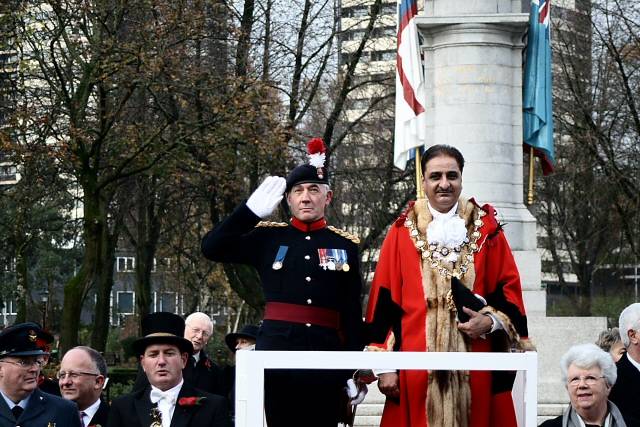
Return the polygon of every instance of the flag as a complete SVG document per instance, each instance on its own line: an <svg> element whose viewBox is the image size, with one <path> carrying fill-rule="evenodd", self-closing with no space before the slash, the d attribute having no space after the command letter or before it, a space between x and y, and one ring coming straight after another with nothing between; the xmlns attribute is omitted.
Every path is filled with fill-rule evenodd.
<svg viewBox="0 0 640 427"><path fill-rule="evenodd" d="M534 148L534 153L541 159L544 175L553 172L554 156L552 99L551 68L550 25L550 0L532 0L529 25L523 86L524 86L523 103L523 136L524 144Z"/></svg>
<svg viewBox="0 0 640 427"><path fill-rule="evenodd" d="M417 0L400 0L398 11L397 52L396 79L395 127L394 144L394 165L404 170L414 148L426 145L426 126L424 74L419 48L419 40L414 18L417 14Z"/></svg>

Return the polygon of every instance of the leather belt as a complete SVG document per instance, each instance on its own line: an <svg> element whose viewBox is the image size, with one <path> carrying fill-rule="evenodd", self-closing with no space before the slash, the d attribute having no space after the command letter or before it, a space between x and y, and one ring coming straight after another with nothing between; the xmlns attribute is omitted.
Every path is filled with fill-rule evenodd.
<svg viewBox="0 0 640 427"><path fill-rule="evenodd" d="M338 330L340 325L340 316L339 312L328 308L308 306L278 302L267 302L265 306L264 317L265 320L273 320L304 324L312 324Z"/></svg>

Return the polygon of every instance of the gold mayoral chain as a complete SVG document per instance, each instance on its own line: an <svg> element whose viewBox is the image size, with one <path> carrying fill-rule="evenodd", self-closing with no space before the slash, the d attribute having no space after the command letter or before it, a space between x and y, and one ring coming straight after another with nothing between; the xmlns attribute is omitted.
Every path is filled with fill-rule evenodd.
<svg viewBox="0 0 640 427"><path fill-rule="evenodd" d="M446 246L434 244L428 244L426 236L421 236L419 231L416 225L416 221L408 218L405 221L405 226L409 229L410 235L416 247L421 254L421 257L429 262L431 268L436 269L443 278L448 278L455 277L459 279L467 272L469 263L473 262L474 254L480 250L477 242L481 235L478 230L483 224L481 218L487 214L482 209L478 209L477 212L473 230L470 235L468 234L464 241L461 245L451 248ZM444 259L453 251L459 253L463 253L466 248L468 252L463 256L460 262L456 262L452 271L444 265L442 259ZM439 259L432 256L437 253L443 257Z"/></svg>
<svg viewBox="0 0 640 427"><path fill-rule="evenodd" d="M162 427L162 419L161 412L158 408L157 406L151 408L151 414L150 412L152 422L149 427Z"/></svg>

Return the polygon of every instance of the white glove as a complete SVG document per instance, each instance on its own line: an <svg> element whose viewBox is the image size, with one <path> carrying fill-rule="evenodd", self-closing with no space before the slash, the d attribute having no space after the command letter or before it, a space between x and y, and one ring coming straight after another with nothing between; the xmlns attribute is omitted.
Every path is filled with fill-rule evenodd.
<svg viewBox="0 0 640 427"><path fill-rule="evenodd" d="M357 384L353 379L348 379L346 388L348 396L350 399L350 404L355 405L361 404L364 400L368 391L368 387L362 383Z"/></svg>
<svg viewBox="0 0 640 427"><path fill-rule="evenodd" d="M251 195L245 204L254 214L263 219L271 215L283 198L286 185L286 181L284 178L275 176L268 176Z"/></svg>

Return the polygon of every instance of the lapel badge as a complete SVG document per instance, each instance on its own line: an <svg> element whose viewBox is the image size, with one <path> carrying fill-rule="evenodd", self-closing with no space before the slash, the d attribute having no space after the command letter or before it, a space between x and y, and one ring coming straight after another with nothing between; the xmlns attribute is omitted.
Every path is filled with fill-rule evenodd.
<svg viewBox="0 0 640 427"><path fill-rule="evenodd" d="M28 339L32 342L36 342L37 338L37 335L35 331L33 330L29 330L28 333Z"/></svg>

